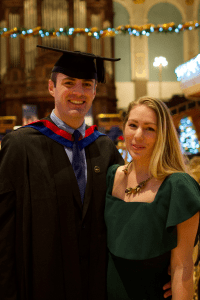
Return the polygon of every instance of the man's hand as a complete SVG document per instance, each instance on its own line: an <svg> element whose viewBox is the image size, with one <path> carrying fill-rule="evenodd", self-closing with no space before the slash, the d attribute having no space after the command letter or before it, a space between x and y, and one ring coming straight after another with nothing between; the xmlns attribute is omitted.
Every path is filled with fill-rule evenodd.
<svg viewBox="0 0 200 300"><path fill-rule="evenodd" d="M171 286L171 281L170 281L163 286L163 290L167 290L166 291L164 294L164 298L167 298L172 295ZM169 264L168 269L168 275L172 276L171 275L171 268Z"/></svg>

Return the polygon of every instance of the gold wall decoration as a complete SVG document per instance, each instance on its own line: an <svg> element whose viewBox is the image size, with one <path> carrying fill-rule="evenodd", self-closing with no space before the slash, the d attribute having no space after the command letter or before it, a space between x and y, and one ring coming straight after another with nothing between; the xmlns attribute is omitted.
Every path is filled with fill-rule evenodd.
<svg viewBox="0 0 200 300"><path fill-rule="evenodd" d="M194 0L185 0L187 6L188 5L193 5L194 4Z"/></svg>
<svg viewBox="0 0 200 300"><path fill-rule="evenodd" d="M134 4L141 4L145 2L145 0L133 0Z"/></svg>

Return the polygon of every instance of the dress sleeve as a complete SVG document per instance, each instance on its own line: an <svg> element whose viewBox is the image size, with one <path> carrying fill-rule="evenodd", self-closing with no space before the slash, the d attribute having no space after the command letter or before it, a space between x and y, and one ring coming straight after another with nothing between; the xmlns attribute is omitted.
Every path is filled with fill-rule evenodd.
<svg viewBox="0 0 200 300"><path fill-rule="evenodd" d="M169 177L171 177L171 196L166 224L166 228L174 226L187 220L196 214L200 209L200 186L189 174L185 173L175 173Z"/></svg>
<svg viewBox="0 0 200 300"><path fill-rule="evenodd" d="M200 209L200 186L189 174L185 173L176 173L173 174L171 190L172 190L171 195L171 199L168 214L166 225L167 229L171 228L171 230L174 226L187 220L196 214ZM197 233L194 245L195 247L200 237L200 217L199 220L199 224Z"/></svg>

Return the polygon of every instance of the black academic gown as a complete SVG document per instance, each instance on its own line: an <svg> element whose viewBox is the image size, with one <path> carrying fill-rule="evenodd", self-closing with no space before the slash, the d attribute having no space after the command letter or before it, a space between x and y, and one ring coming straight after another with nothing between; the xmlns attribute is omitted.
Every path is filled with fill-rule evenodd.
<svg viewBox="0 0 200 300"><path fill-rule="evenodd" d="M106 230L104 222L104 209L106 186L106 173L109 166L116 163L123 164L123 160L112 141L106 136L101 136L85 148L88 174L84 205L82 205L77 182L70 162L62 145L43 135L35 129L25 127L6 135L2 143L2 149L0 153L0 300L102 300L106 299Z"/></svg>

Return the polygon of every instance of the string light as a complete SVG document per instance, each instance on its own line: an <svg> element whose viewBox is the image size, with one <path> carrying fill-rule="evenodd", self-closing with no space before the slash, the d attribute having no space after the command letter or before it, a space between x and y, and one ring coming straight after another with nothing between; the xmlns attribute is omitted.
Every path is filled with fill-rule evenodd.
<svg viewBox="0 0 200 300"><path fill-rule="evenodd" d="M91 28L75 28L71 27L59 28L58 30L52 29L48 30L40 27L32 28L34 29L16 28L10 29L5 27L0 29L0 37L9 37L14 38L18 36L23 36L23 38L30 36L39 36L43 37L48 36L58 36L63 35L68 36L72 36L74 37L81 34L90 36L95 38L106 37L112 37L118 34L124 34L128 33L129 35L140 36L150 36L150 34L155 32L166 33L173 33L171 32L179 33L180 31L191 30L199 28L200 26L199 21L193 21L187 22L183 24L179 24L176 26L173 22L155 26L154 24L145 24L141 26L136 25L130 26L132 25L121 25L116 28L112 28L108 27L109 28L99 30L95 27Z"/></svg>

